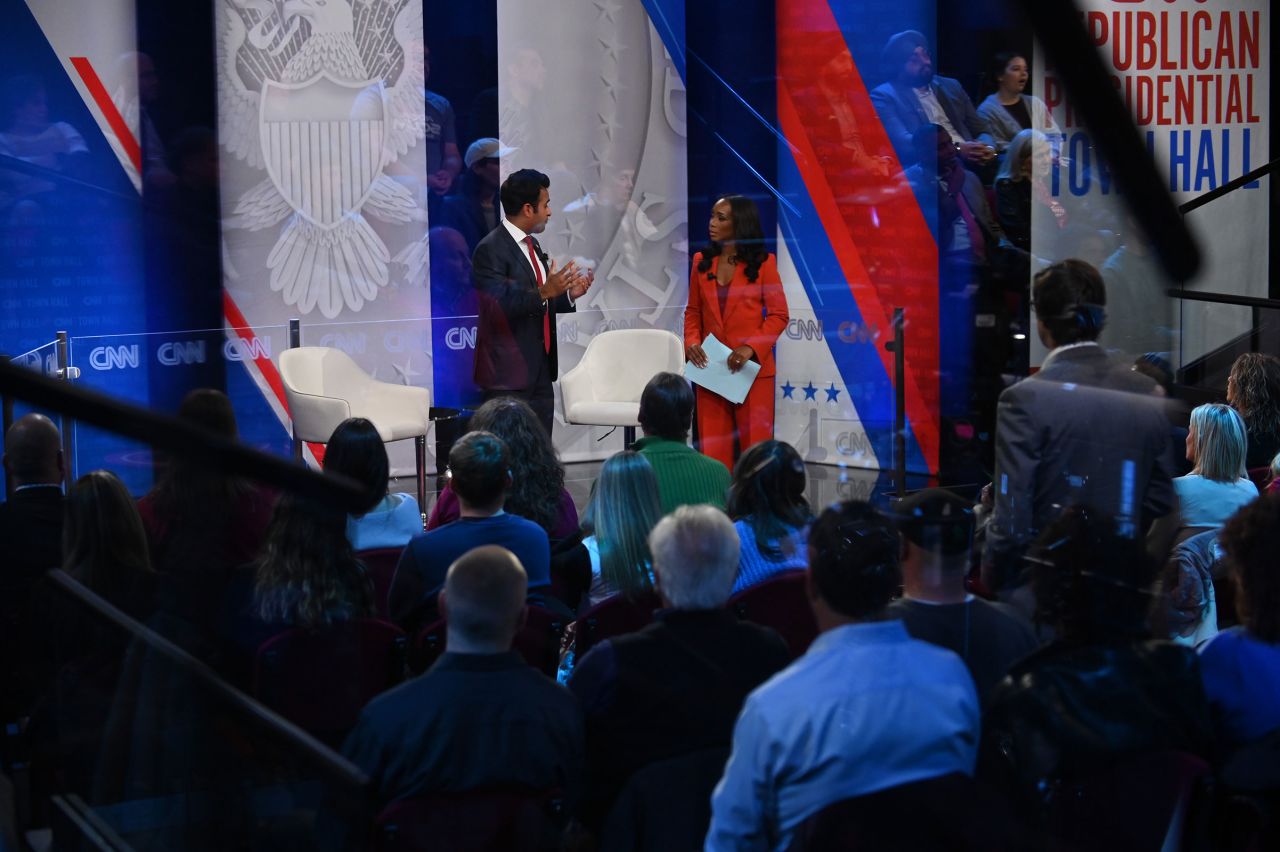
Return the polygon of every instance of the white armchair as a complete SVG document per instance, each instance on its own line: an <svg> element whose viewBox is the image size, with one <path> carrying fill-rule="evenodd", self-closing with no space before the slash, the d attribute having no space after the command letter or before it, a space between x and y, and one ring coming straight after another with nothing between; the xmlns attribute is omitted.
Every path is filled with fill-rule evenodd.
<svg viewBox="0 0 1280 852"><path fill-rule="evenodd" d="M361 369L349 355L338 349L323 347L299 347L283 351L279 358L279 368L292 421L293 437L297 447L302 441L326 443L338 425L349 417L363 417L372 422L384 443L414 437L419 509L425 513L426 488L425 483L426 444L430 412L430 392L425 388L398 385L375 380Z"/></svg>
<svg viewBox="0 0 1280 852"><path fill-rule="evenodd" d="M681 372L684 365L684 350L681 340L673 333L657 329L620 329L600 333L591 340L579 363L560 379L565 420L574 425L624 426L626 447L633 443L638 420L640 397L647 383L659 372Z"/></svg>

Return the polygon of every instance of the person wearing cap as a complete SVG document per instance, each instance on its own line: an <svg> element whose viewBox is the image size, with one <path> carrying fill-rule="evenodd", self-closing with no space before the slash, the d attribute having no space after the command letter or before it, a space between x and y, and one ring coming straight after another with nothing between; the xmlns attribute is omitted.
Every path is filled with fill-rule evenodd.
<svg viewBox="0 0 1280 852"><path fill-rule="evenodd" d="M892 35L881 53L881 62L887 81L871 91L871 100L903 168L917 161L912 135L922 124L935 123L946 130L965 165L976 171L990 171L993 179L996 152L990 126L976 111L969 97L957 80L936 75L926 39L919 31L909 30Z"/></svg>
<svg viewBox="0 0 1280 852"><path fill-rule="evenodd" d="M514 153L517 149L504 145L497 138L485 137L476 140L468 147L464 157L465 170L451 193L444 198L438 222L432 222L456 230L466 243L468 255L474 252L481 239L496 228L502 216L499 197L500 175L500 159Z"/></svg>
<svg viewBox="0 0 1280 852"><path fill-rule="evenodd" d="M885 618L887 607L900 582L898 536L890 523L867 503L852 501L828 508L815 522L809 536L808 596L821 633L802 657L749 695L735 726L731 756L712 798L712 819L704 850L787 849L798 827L810 816L838 801L952 773L973 774L979 738L979 706L972 679L956 654L910 637L900 621Z"/></svg>
<svg viewBox="0 0 1280 852"><path fill-rule="evenodd" d="M934 488L923 490L893 505L889 515L901 534L900 556L903 576L903 597L889 606L889 614L900 619L912 637L950 650L961 657L975 682L979 698L982 702L1014 663L1036 650L1038 643L1030 625L1010 606L983 600L965 591L965 577L969 569L974 529L974 514L972 504L948 491Z"/></svg>

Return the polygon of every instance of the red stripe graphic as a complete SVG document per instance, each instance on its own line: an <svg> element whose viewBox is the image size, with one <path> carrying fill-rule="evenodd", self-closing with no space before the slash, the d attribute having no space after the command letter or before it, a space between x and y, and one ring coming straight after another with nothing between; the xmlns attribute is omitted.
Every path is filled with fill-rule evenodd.
<svg viewBox="0 0 1280 852"><path fill-rule="evenodd" d="M224 315L232 330L248 344L248 351L252 353L261 351L252 345L257 334L247 321L229 293L223 291ZM282 380L274 362L269 357L254 355L253 360L274 395L284 410L289 411L287 400ZM324 444L307 442L318 462L323 460Z"/></svg>
<svg viewBox="0 0 1280 852"><path fill-rule="evenodd" d="M927 465L936 471L940 446L938 255L936 243L908 185L839 28L826 0L777 0L778 112L780 128L793 147L791 153L864 321L884 335L892 332L889 306L904 306L909 327L906 357L906 414ZM875 346L887 374L893 376L893 355ZM878 156L890 157L886 168L876 165Z"/></svg>
<svg viewBox="0 0 1280 852"><path fill-rule="evenodd" d="M71 57L70 60L90 94L137 171L141 175L142 167L142 157L140 145L115 104L111 99L105 87L88 59L84 57Z"/></svg>

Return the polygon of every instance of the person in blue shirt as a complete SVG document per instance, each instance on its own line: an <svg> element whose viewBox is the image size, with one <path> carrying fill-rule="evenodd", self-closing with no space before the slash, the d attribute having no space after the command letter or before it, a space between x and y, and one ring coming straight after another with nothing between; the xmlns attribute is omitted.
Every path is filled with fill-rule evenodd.
<svg viewBox="0 0 1280 852"><path fill-rule="evenodd" d="M393 621L409 629L430 621L436 612L436 597L443 585L449 566L468 551L484 545L498 545L512 552L526 571L530 594L550 587L550 547L547 533L534 522L504 512L504 503L511 484L510 458L505 443L491 432L470 432L456 443L450 453L451 486L459 501L461 514L458 520L414 537L404 550L388 593L388 608Z"/></svg>
<svg viewBox="0 0 1280 852"><path fill-rule="evenodd" d="M796 450L787 443L771 439L759 443L746 450L736 463L727 501L727 510L734 523L741 545L739 567L733 590L734 594L784 571L802 569L807 566L806 527L813 517L804 494L807 478L803 461Z"/></svg>
<svg viewBox="0 0 1280 852"><path fill-rule="evenodd" d="M853 501L826 509L810 530L808 591L821 634L804 655L750 694L736 723L731 756L712 798L712 819L705 850L785 850L803 820L837 801L955 772L973 774L979 737L979 706L974 684L962 661L954 653L911 638L899 620L885 620L885 610L900 583L898 535L891 525L867 504Z"/></svg>
<svg viewBox="0 0 1280 852"><path fill-rule="evenodd" d="M389 462L384 443L373 423L365 418L348 418L336 427L326 446L323 463L325 471L341 474L365 486L368 496L360 513L347 516L346 532L354 551L404 547L412 536L423 531L423 519L415 498L410 494L388 492Z"/></svg>

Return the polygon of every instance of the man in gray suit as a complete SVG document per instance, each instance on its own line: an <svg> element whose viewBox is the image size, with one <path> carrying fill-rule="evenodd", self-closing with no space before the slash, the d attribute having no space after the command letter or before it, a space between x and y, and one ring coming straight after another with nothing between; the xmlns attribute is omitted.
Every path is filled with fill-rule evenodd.
<svg viewBox="0 0 1280 852"><path fill-rule="evenodd" d="M1169 428L1152 380L1110 357L1097 342L1105 322L1106 289L1098 270L1083 261L1071 259L1049 266L1035 277L1032 294L1040 339L1051 351L1036 374L1005 390L999 398L993 507L983 559L983 577L988 586L1009 598L1020 582L1021 557L1032 540L1065 507L1081 504L1113 516L1122 535L1143 537L1151 521L1175 508Z"/></svg>
<svg viewBox="0 0 1280 852"><path fill-rule="evenodd" d="M957 80L936 75L925 37L917 31L909 30L892 35L881 53L881 63L889 80L871 91L871 99L888 137L904 167L917 161L911 137L922 124L936 123L946 130L966 166L981 173L985 171L993 178L996 152L988 123L978 115L969 97Z"/></svg>

